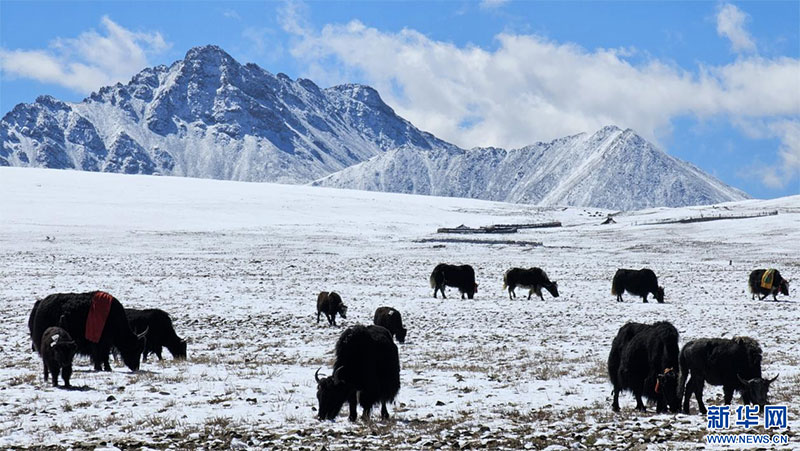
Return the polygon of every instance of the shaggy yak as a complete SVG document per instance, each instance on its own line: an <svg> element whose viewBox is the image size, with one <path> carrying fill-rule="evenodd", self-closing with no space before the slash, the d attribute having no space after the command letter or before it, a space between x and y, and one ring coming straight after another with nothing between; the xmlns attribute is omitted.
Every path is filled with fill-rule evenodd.
<svg viewBox="0 0 800 451"><path fill-rule="evenodd" d="M64 387L70 387L70 377L72 373L72 362L77 346L67 331L59 327L49 327L43 333L39 347L44 367L44 378L46 382L51 373L54 388L58 386L58 376L60 371L64 382Z"/></svg>
<svg viewBox="0 0 800 451"><path fill-rule="evenodd" d="M762 280L767 270L763 269L758 269L750 272L748 283L750 292L752 293L751 299L755 299L758 294L760 300L762 300L772 293L773 297L773 300L777 301L777 294L789 295L788 281L782 278L778 270L773 270L771 284L763 284Z"/></svg>
<svg viewBox="0 0 800 451"><path fill-rule="evenodd" d="M640 270L622 269L618 269L614 276L612 284L611 294L617 296L617 302L623 302L622 295L626 290L632 294L642 297L644 303L648 303L647 296L651 292L659 303L664 303L664 292L663 287L658 286L657 278L654 272L646 267Z"/></svg>
<svg viewBox="0 0 800 451"><path fill-rule="evenodd" d="M727 406L731 403L735 391L740 391L744 404L756 404L763 408L768 402L767 396L770 384L777 379L777 375L771 379L763 379L761 370L762 350L757 341L748 337L735 337L731 339L715 338L703 338L688 342L680 352L680 366L681 376L679 386L683 395L683 411L688 414L691 395L695 395L700 412L705 414L707 410L702 399L702 395L705 382L714 385L723 385L724 401ZM687 385L686 379L691 375Z"/></svg>
<svg viewBox="0 0 800 451"><path fill-rule="evenodd" d="M551 282L545 272L537 266L529 269L517 268L509 269L504 276L504 280L503 289L508 288L509 298L516 297L515 288L518 286L529 289L528 300L530 300L532 293L535 293L544 301L541 289L546 288L553 297L559 297L557 281Z"/></svg>
<svg viewBox="0 0 800 451"><path fill-rule="evenodd" d="M35 308L32 330L32 337L41 337L46 329L53 326L59 326L66 330L77 344L77 353L90 356L96 370L110 371L109 354L112 346L119 350L126 366L134 372L139 369L141 355L145 345L146 331L136 335L131 330L125 314L125 309L117 299L107 293L97 291L84 293L68 293L52 294L41 300Z"/></svg>
<svg viewBox="0 0 800 451"><path fill-rule="evenodd" d="M163 360L162 355L163 346L167 348L175 359L185 359L187 355L187 340L180 338L175 331L171 318L165 311L158 309L145 309L141 310L126 307L125 312L130 326L133 331L138 334L147 330L146 339L146 343L142 357L142 361L146 361L148 353L154 353L159 360Z"/></svg>
<svg viewBox="0 0 800 451"><path fill-rule="evenodd" d="M434 288L434 298L438 297L436 294L439 290L445 299L445 286L457 287L461 294L463 300L465 293L469 299L473 299L478 290L478 285L475 281L475 274L473 268L469 265L452 265L441 263L435 267L429 278L431 288Z"/></svg>
<svg viewBox="0 0 800 451"><path fill-rule="evenodd" d="M315 374L317 385L317 398L319 403L318 416L319 420L334 420L340 411L345 401L349 402L349 419L354 422L357 418L357 404L363 407L362 420L369 421L371 409L376 403L381 402L381 419L389 419L389 413L386 407L386 402L393 402L400 388L400 370L398 350L392 339L391 333L384 327L372 325L368 326L356 325L343 331L336 345L336 358L331 376L319 378L319 369Z"/></svg>
<svg viewBox="0 0 800 451"><path fill-rule="evenodd" d="M379 307L374 314L374 324L386 328L396 338L399 343L404 343L407 331L403 326L401 315L399 311L391 307Z"/></svg>
<svg viewBox="0 0 800 451"><path fill-rule="evenodd" d="M344 305L340 295L335 292L328 292L324 291L319 293L317 301L317 323L319 323L320 317L320 313L324 313L328 320L330 326L336 326L335 319L337 313L344 319L346 319L347 306Z"/></svg>
<svg viewBox="0 0 800 451"><path fill-rule="evenodd" d="M656 401L656 412L665 412L668 404L671 411L677 412L680 404L678 389L678 332L671 323L663 321L650 325L638 323L628 323L621 327L613 341L608 360L608 372L613 388L612 410L619 411L618 395L620 391L627 390L633 392L636 399L636 410L645 411L645 406L642 400L642 396Z"/></svg>

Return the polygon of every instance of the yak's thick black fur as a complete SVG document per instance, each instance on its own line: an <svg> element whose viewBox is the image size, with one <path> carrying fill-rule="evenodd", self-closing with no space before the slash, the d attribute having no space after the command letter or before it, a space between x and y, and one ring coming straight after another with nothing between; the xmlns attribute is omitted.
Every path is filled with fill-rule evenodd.
<svg viewBox="0 0 800 451"><path fill-rule="evenodd" d="M622 294L626 291L637 296L641 297L646 304L648 294L652 293L659 303L664 303L664 289L658 285L657 277L653 271L646 268L640 270L622 269L618 269L613 278L612 285L611 294L617 296L617 301L622 302Z"/></svg>
<svg viewBox="0 0 800 451"><path fill-rule="evenodd" d="M325 315L329 322L329 326L336 326L335 320L337 313L344 319L346 319L347 306L343 302L339 294L335 292L328 292L324 291L319 293L317 301L317 323L319 323L321 312Z"/></svg>
<svg viewBox="0 0 800 451"><path fill-rule="evenodd" d="M162 353L163 347L167 348L175 359L185 359L187 355L187 344L186 340L180 338L175 331L172 320L169 315L165 311L158 309L140 309L126 308L125 312L132 330L137 334L147 331L145 336L146 343L141 360L146 361L148 353L153 353L157 356L159 360L163 360Z"/></svg>
<svg viewBox="0 0 800 451"><path fill-rule="evenodd" d="M384 306L377 309L374 315L374 324L386 328L396 338L399 343L404 343L406 337L407 331L403 324L400 312L393 308Z"/></svg>
<svg viewBox="0 0 800 451"><path fill-rule="evenodd" d="M518 286L529 289L528 299L530 299L532 293L536 293L544 301L541 289L546 288L554 298L559 296L557 282L551 282L546 273L540 268L534 267L529 269L519 268L513 268L508 270L504 276L504 282L503 289L508 288L509 298L516 297L515 288Z"/></svg>
<svg viewBox="0 0 800 451"><path fill-rule="evenodd" d="M770 289L763 288L761 285L761 281L766 269L757 269L750 272L748 283L750 292L752 293L751 299L755 299L757 295L761 301L769 295L773 295L773 300L777 301L777 294L789 295L788 281L782 278L778 270L774 270L772 288Z"/></svg>
<svg viewBox="0 0 800 451"><path fill-rule="evenodd" d="M725 404L730 404L735 391L740 391L744 404L759 404L762 408L766 404L769 384L776 379L769 380L763 379L761 370L762 350L757 341L748 337L735 337L731 339L717 338L702 338L688 342L680 352L680 365L681 377L679 385L683 398L683 411L688 414L691 395L695 395L700 410L704 415L707 411L702 399L703 387L706 382L711 385L723 386Z"/></svg>
<svg viewBox="0 0 800 451"><path fill-rule="evenodd" d="M390 416L385 403L393 402L400 388L400 370L398 350L389 331L384 327L372 325L368 326L357 325L350 327L343 331L336 345L336 357L333 376L320 378L316 376L318 385L317 396L319 403L318 416L320 420L335 420L345 401L349 402L350 411L349 418L352 422L357 419L357 404L363 407L362 419L368 422L373 405L381 402L381 417L386 420Z"/></svg>
<svg viewBox="0 0 800 451"><path fill-rule="evenodd" d="M96 292L86 293L66 293L52 294L41 300L35 308L32 330L32 337L40 337L48 327L59 326L65 329L77 344L77 353L90 356L96 370L110 371L109 354L112 346L120 350L121 355L126 366L133 371L139 370L141 354L145 346L144 337L138 337L131 330L126 317L124 307L117 299L113 298L107 319L98 343L92 343L85 338L85 327L92 299Z"/></svg>
<svg viewBox="0 0 800 451"><path fill-rule="evenodd" d="M638 410L645 411L642 396L656 401L658 413L666 411L668 405L673 412L677 412L680 404L678 390L678 333L674 326L668 322L658 322L651 325L636 323L628 323L621 327L613 341L608 360L608 372L613 388L612 410L619 411L618 398L620 391L632 391L636 399Z"/></svg>
<svg viewBox="0 0 800 451"><path fill-rule="evenodd" d="M452 265L441 263L435 267L429 278L431 288L434 288L434 297L437 298L437 291L441 292L443 298L446 298L445 293L445 286L457 287L461 294L463 300L465 293L469 299L473 299L475 294L478 290L478 285L475 281L475 273L473 268L469 265Z"/></svg>

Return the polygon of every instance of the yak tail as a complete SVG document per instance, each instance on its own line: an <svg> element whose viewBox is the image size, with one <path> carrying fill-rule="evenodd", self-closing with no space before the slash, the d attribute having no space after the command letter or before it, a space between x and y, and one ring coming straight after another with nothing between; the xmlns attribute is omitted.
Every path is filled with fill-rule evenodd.
<svg viewBox="0 0 800 451"><path fill-rule="evenodd" d="M429 279L431 289L436 287L435 275L435 272L436 271L432 272L430 277Z"/></svg>
<svg viewBox="0 0 800 451"><path fill-rule="evenodd" d="M615 296L619 293L616 292L615 286L612 284L611 290L611 294Z"/></svg>
<svg viewBox="0 0 800 451"><path fill-rule="evenodd" d="M507 287L508 286L507 281L508 277L508 273L507 272L504 274L503 281L503 289L504 291Z"/></svg>
<svg viewBox="0 0 800 451"><path fill-rule="evenodd" d="M679 403L682 403L683 401L685 391L686 379L688 378L689 372L688 366L684 352L679 352L679 372L678 395Z"/></svg>

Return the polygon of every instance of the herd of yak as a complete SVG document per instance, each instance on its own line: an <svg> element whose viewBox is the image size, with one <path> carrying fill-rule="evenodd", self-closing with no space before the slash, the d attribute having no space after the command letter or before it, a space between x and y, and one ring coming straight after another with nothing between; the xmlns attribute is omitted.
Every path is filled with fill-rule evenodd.
<svg viewBox="0 0 800 451"><path fill-rule="evenodd" d="M657 412L678 411L683 400L682 410L688 414L690 399L694 393L701 413L707 413L701 395L705 383L723 386L725 403L730 404L735 391L740 392L744 403L765 406L770 385L777 377L766 379L761 374L762 350L757 342L750 337L706 338L689 341L679 353L677 329L667 321L650 325L630 322L622 326L613 341L608 359L608 372L613 388L612 410L619 411L618 399L620 391L630 391L635 395L638 410L645 411L642 396L655 402ZM162 350L165 346L175 358L186 358L187 341L177 336L169 315L162 310L124 308L116 298L102 291L53 294L35 302L30 314L29 323L33 349L42 357L45 382L51 377L53 385L57 387L59 372L66 387L70 387L73 355L89 355L96 371L110 371L109 356L112 350L120 355L125 365L134 372L150 352L162 360ZM357 420L357 405L363 406L362 419L369 421L371 408L380 401L382 419L389 418L386 402L393 402L400 388L400 369L398 349L393 340L404 343L406 335L400 312L391 307L379 307L375 313L372 326L357 325L349 327L342 332L335 346L335 360L332 376L322 377L316 372L319 420L335 420L345 402L349 403L351 421ZM625 291L641 297L645 303L651 293L659 303L664 303L664 292L652 270L645 268L640 270L619 269L613 278L611 291L620 302ZM438 264L430 275L430 286L445 299L445 286L456 287L463 297L473 298L478 289L473 268L468 265ZM512 268L505 273L503 286L514 299L516 286L528 289L528 300L534 292L543 300L542 289L546 289L553 297L558 297L558 284L539 268ZM755 270L749 276L749 286L753 297L788 295L788 283L777 270ZM336 326L336 315L346 319L347 308L336 292L320 292L317 299L317 323L323 313L331 326Z"/></svg>

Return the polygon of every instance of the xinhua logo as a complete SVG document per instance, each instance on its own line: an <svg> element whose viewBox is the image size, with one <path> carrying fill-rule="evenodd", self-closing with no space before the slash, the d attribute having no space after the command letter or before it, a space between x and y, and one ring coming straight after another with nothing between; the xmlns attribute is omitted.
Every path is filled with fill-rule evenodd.
<svg viewBox="0 0 800 451"><path fill-rule="evenodd" d="M730 406L709 406L707 414L707 429L718 430L724 430L729 429L733 426L739 427L747 429L760 425L767 429L786 429L788 424L788 410L787 406L779 405L768 405L764 407L763 416L759 416L760 411L760 407L756 405L752 406L749 405L745 406L738 406L733 412Z"/></svg>

